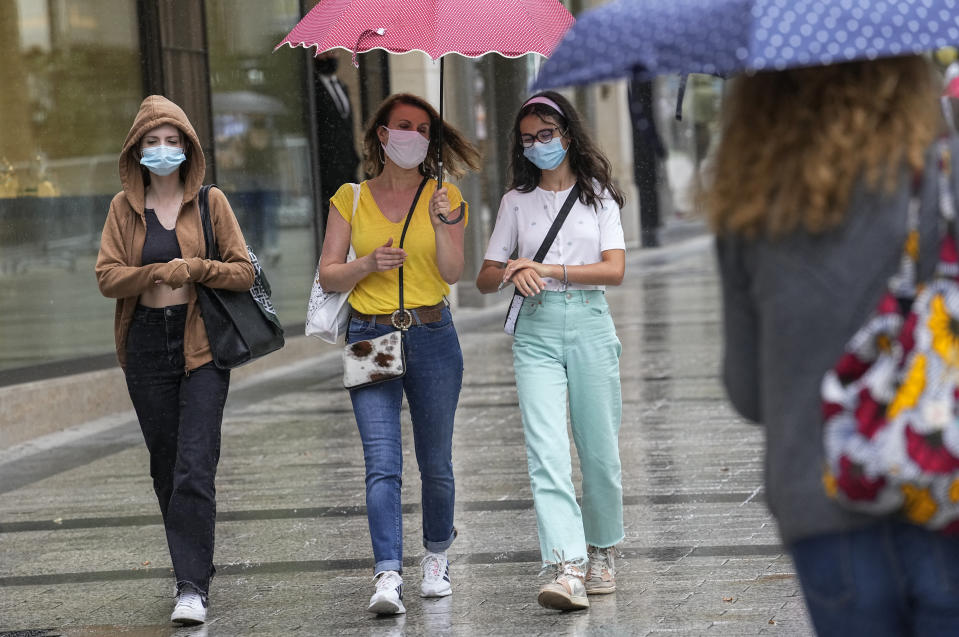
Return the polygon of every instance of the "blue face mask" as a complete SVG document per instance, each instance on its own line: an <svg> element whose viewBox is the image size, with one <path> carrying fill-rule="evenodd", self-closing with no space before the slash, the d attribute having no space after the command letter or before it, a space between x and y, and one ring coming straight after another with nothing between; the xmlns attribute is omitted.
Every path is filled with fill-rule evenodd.
<svg viewBox="0 0 959 637"><path fill-rule="evenodd" d="M561 137L557 136L547 143L535 142L532 147L522 149L524 156L535 165L542 170L552 170L559 166L562 162L566 155L567 151L562 145Z"/></svg>
<svg viewBox="0 0 959 637"><path fill-rule="evenodd" d="M151 172L159 176L167 176L174 172L186 159L183 149L161 145L142 149L142 155L140 163Z"/></svg>

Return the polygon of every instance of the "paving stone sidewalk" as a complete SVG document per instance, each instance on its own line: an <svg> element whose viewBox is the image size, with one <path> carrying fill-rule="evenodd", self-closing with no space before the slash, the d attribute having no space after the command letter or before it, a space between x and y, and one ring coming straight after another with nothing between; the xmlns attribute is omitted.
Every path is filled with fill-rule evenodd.
<svg viewBox="0 0 959 637"><path fill-rule="evenodd" d="M623 348L624 419L620 433L627 535L618 564L617 594L592 599L588 612L556 613L538 607L538 546L508 339L501 331L503 310L464 312L457 322L467 367L454 438L458 538L451 549L453 597L428 601L417 597L421 532L418 476L405 414L404 518L407 615L377 619L364 611L372 586L372 559L364 508L363 457L347 394L340 386L336 357L325 356L231 393L223 428L222 455L218 477L217 574L212 586L210 620L204 627L180 630L168 622L173 582L164 536L150 482L147 455L135 422L127 422L0 464L0 635L63 636L274 635L812 635L795 574L763 502L760 430L739 420L724 400L717 373L720 350L720 301L712 255L705 239L632 257L624 285L608 293Z"/></svg>

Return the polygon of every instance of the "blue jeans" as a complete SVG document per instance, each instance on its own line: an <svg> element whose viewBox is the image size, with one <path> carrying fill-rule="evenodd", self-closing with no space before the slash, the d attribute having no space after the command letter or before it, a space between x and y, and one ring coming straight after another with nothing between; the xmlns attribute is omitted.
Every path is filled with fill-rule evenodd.
<svg viewBox="0 0 959 637"><path fill-rule="evenodd" d="M206 598L213 573L214 531L216 512L214 480L219 457L222 414L229 387L230 370L221 370L208 363L185 374L183 343L187 305L177 305L164 308L137 307L126 340L126 381L150 457L150 472L162 515L178 589L189 583Z"/></svg>
<svg viewBox="0 0 959 637"><path fill-rule="evenodd" d="M813 624L819 637L865 637L942 637L959 635L959 539L942 535L896 521L883 521L864 529L814 537L794 543L790 548Z"/></svg>
<svg viewBox="0 0 959 637"><path fill-rule="evenodd" d="M402 473L401 405L405 392L411 415L415 454L421 477L423 544L428 551L439 552L448 549L456 535L453 525L454 483L452 464L452 437L455 412L462 384L463 357L450 312L446 307L439 321L428 323L417 322L402 336L406 360L406 373L402 378L350 391L353 408L363 445L366 470L366 506L375 562L375 573L386 570L402 571L402 520L401 497ZM350 319L346 342L351 343L380 335L395 330L392 326Z"/></svg>

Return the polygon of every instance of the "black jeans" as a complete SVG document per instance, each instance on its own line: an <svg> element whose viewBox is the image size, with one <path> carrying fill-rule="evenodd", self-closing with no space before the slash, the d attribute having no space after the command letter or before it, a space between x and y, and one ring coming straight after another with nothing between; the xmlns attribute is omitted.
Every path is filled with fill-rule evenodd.
<svg viewBox="0 0 959 637"><path fill-rule="evenodd" d="M220 434L223 409L229 388L229 370L219 370L210 363L186 373L183 347L186 304L162 308L137 307L127 336L126 349L126 382L150 456L150 471L163 519L178 589L189 583L206 598L214 571L215 476L220 450Z"/></svg>

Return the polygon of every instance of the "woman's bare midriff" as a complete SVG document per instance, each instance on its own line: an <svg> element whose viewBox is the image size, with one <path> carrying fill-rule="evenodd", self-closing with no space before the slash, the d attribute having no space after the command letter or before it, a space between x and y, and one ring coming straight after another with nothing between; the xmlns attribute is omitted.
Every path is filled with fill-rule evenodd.
<svg viewBox="0 0 959 637"><path fill-rule="evenodd" d="M189 283L185 284L181 287L174 290L168 285L164 283L154 285L153 289L147 291L141 294L138 301L142 305L153 308L160 308L175 305L187 304L193 284Z"/></svg>

